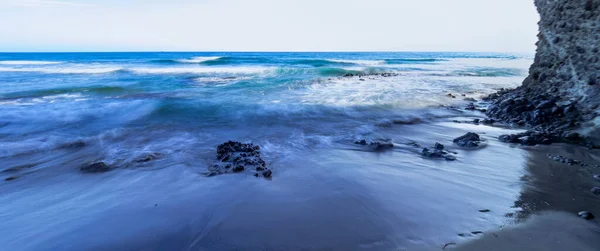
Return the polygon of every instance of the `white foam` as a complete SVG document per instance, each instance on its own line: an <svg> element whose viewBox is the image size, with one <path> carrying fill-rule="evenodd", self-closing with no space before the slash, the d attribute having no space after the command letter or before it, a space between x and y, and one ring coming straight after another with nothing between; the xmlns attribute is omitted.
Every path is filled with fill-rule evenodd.
<svg viewBox="0 0 600 251"><path fill-rule="evenodd" d="M50 61L39 61L21 60L7 60L3 61L0 61L0 65L46 65L55 64L59 64L62 62Z"/></svg>
<svg viewBox="0 0 600 251"><path fill-rule="evenodd" d="M217 60L221 58L222 57L195 57L191 59L185 59L175 60L175 61L183 63L201 63L203 62Z"/></svg>
<svg viewBox="0 0 600 251"><path fill-rule="evenodd" d="M341 63L345 63L361 65L373 66L376 65L385 65L387 61L383 60L354 60L334 59L327 59L327 61Z"/></svg>
<svg viewBox="0 0 600 251"><path fill-rule="evenodd" d="M129 71L140 74L191 74L220 73L246 74L252 74L265 72L269 68L263 67L170 67L166 68L133 68Z"/></svg>
<svg viewBox="0 0 600 251"><path fill-rule="evenodd" d="M98 74L109 73L121 70L123 68L113 67L105 67L83 68L18 68L4 67L0 67L0 72L36 72L54 74Z"/></svg>

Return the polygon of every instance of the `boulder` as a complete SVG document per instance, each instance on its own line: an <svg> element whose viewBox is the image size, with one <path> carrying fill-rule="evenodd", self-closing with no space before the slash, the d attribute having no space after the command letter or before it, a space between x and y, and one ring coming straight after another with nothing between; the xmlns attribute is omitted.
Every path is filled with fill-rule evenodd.
<svg viewBox="0 0 600 251"><path fill-rule="evenodd" d="M98 173L110 171L112 169L110 166L103 162L97 162L89 164L88 164L81 167L80 170L85 173Z"/></svg>
<svg viewBox="0 0 600 251"><path fill-rule="evenodd" d="M214 176L229 173L235 173L250 172L255 176L269 178L272 176L272 171L266 167L266 162L262 159L260 147L250 143L246 144L239 142L229 141L222 144L217 147L217 158L218 162L209 168L209 172L206 176Z"/></svg>
<svg viewBox="0 0 600 251"><path fill-rule="evenodd" d="M471 132L470 132L466 134L453 140L453 142L457 145L461 147L471 148L475 148L480 146L481 142L480 136L478 134Z"/></svg>

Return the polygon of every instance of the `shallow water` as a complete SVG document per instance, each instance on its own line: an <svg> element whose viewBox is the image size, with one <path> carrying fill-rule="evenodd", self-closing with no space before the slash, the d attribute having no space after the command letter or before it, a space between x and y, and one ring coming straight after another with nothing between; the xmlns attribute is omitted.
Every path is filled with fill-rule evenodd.
<svg viewBox="0 0 600 251"><path fill-rule="evenodd" d="M531 214L547 210L565 211L571 214L584 210L599 212L599 199L590 194L598 153L569 146L519 147L497 142L497 136L518 130L452 122L484 116L480 113L439 106L465 104L464 97L478 97L499 88L517 86L525 76L532 58L515 55L459 53L104 53L80 54L0 54L0 165L2 178L18 178L0 183L0 243L11 250L326 250L405 250L438 249L447 242L466 243L481 236L470 232L490 232L519 223ZM272 180L257 179L245 174L205 177L206 168L215 161L215 146L230 139L258 143L274 176ZM438 141L457 153L458 161L450 162L422 158L413 142L430 147ZM486 141L485 147L473 151L452 146L452 139L470 131L480 133ZM373 152L353 142L360 139L392 139L396 146L391 152ZM102 161L120 168L104 174L82 174L77 168L92 161ZM571 167L548 160L547 153L566 155L589 162L592 167ZM135 158L156 151L165 157L148 163L136 163ZM393 76L342 77L347 74L397 73Z"/></svg>

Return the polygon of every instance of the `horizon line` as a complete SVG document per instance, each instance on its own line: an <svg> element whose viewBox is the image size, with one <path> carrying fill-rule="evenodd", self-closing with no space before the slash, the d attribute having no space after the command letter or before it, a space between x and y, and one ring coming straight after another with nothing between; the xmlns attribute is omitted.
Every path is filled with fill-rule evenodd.
<svg viewBox="0 0 600 251"><path fill-rule="evenodd" d="M192 51L182 50L165 50L131 51L125 50L105 51L99 50L97 51L92 50L88 51L0 51L1 54L14 53L491 53L524 54L535 54L535 52L501 51L464 51L460 50L454 51L448 51L444 50L442 51L408 50L399 50L395 51L391 50L358 50L354 51L344 50L337 51L333 50L329 51L328 50L318 51L302 51L304 50L292 51L285 50L277 51L270 51L250 50L246 51L240 50L233 50L229 51L223 50L213 50L215 51L205 50Z"/></svg>

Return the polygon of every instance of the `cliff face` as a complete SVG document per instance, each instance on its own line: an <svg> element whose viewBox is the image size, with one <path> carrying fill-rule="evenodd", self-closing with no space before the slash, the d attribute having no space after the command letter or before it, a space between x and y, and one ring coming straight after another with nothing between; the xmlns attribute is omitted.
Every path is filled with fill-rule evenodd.
<svg viewBox="0 0 600 251"><path fill-rule="evenodd" d="M538 37L537 50L534 63L530 69L530 74L523 84L524 91L536 93L541 92L557 96L563 100L577 101L579 108L587 112L597 109L600 102L600 54L600 0L534 0L541 17Z"/></svg>
<svg viewBox="0 0 600 251"><path fill-rule="evenodd" d="M578 130L592 137L600 124L600 0L534 0L541 18L535 60L523 85L515 90L499 92L487 98L493 103L488 110L487 115L494 119L532 127L535 131L560 132Z"/></svg>

